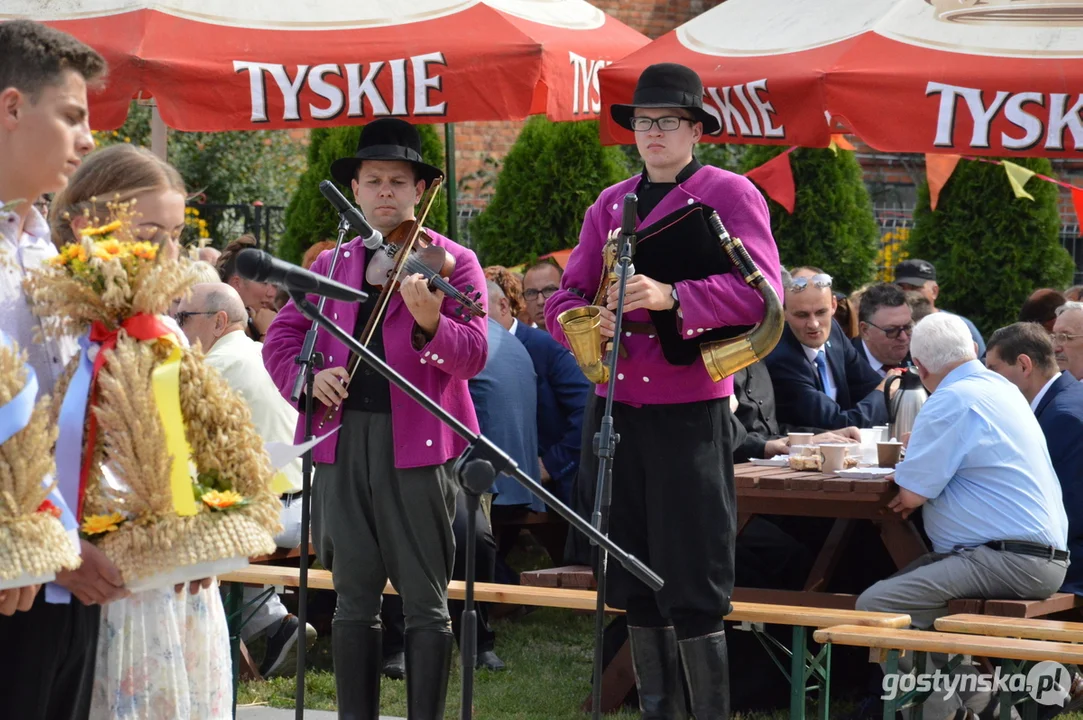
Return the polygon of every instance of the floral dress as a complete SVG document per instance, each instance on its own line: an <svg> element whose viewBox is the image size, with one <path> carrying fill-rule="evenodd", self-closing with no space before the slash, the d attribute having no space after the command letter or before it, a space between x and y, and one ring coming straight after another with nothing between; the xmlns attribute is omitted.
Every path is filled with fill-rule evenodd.
<svg viewBox="0 0 1083 720"><path fill-rule="evenodd" d="M221 595L216 583L192 596L185 587L183 593L175 593L172 587L144 591L102 607L90 719L95 720L174 720L224 720L232 717L232 673L228 631Z"/></svg>

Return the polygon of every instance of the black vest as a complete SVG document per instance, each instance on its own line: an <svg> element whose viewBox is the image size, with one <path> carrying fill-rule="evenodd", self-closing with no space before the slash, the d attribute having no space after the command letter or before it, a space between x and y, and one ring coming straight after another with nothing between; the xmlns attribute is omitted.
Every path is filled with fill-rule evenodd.
<svg viewBox="0 0 1083 720"><path fill-rule="evenodd" d="M710 276L730 273L734 267L717 236L710 228L706 220L714 210L700 202L679 209L647 227L639 229L633 259L636 273L644 275L662 283L673 284L678 281L703 279ZM691 365L700 360L700 344L733 338L753 328L754 326L729 326L710 330L694 337L683 336L678 329L676 310L649 311L667 361L674 365Z"/></svg>

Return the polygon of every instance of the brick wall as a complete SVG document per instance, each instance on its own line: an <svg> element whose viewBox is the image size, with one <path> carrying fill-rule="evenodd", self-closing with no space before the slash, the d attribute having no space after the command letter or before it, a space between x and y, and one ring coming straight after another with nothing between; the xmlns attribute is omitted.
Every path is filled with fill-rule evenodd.
<svg viewBox="0 0 1083 720"><path fill-rule="evenodd" d="M652 39L660 36L717 5L722 0L589 0L597 7ZM487 155L500 159L506 154L517 137L522 126L521 122L492 122L488 123L463 123L456 125L456 174L461 178L478 171ZM475 205L483 204L480 198L473 198L468 193L460 198L460 202Z"/></svg>

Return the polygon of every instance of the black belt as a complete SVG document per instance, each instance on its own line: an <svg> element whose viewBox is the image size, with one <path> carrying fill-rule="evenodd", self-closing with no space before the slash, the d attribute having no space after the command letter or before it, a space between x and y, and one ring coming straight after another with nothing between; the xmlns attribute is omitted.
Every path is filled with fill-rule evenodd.
<svg viewBox="0 0 1083 720"><path fill-rule="evenodd" d="M1023 541L992 541L984 544L988 547L995 550L1045 558L1055 561L1067 561L1070 553L1066 550L1059 550L1047 545Z"/></svg>
<svg viewBox="0 0 1083 720"><path fill-rule="evenodd" d="M294 493L285 493L280 496L280 499L293 502L291 501L298 499L303 495L303 491L299 491Z"/></svg>

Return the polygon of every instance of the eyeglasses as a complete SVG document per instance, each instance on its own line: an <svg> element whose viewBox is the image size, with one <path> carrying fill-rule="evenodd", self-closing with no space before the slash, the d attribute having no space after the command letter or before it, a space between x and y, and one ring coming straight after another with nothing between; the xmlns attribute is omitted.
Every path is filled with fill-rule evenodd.
<svg viewBox="0 0 1083 720"><path fill-rule="evenodd" d="M901 333L905 331L908 337L912 337L914 327L914 323L910 323L902 326L896 326L882 327L866 320L866 324L881 330L888 339L898 339Z"/></svg>
<svg viewBox="0 0 1083 720"><path fill-rule="evenodd" d="M634 131L641 132L649 132L656 123L660 130L666 132L673 131L679 128L682 120L690 123L695 122L688 118L677 116L668 116L660 118L636 117L631 118L631 126Z"/></svg>
<svg viewBox="0 0 1083 720"><path fill-rule="evenodd" d="M789 289L795 293L801 292L807 288L810 282L814 284L817 288L828 288L832 287L832 276L822 273L818 273L810 278L804 277L792 278Z"/></svg>
<svg viewBox="0 0 1083 720"><path fill-rule="evenodd" d="M183 327L190 317L200 315L216 315L218 311L183 311L175 313L174 318L179 326Z"/></svg>
<svg viewBox="0 0 1083 720"><path fill-rule="evenodd" d="M1083 334L1070 334L1062 332L1058 333L1053 333L1051 336L1055 344L1062 345L1066 344L1069 340L1083 337Z"/></svg>
<svg viewBox="0 0 1083 720"><path fill-rule="evenodd" d="M534 289L525 290L523 294L525 299L528 301L535 301L540 294L544 299L548 299L559 290L559 287L550 285L540 290Z"/></svg>

